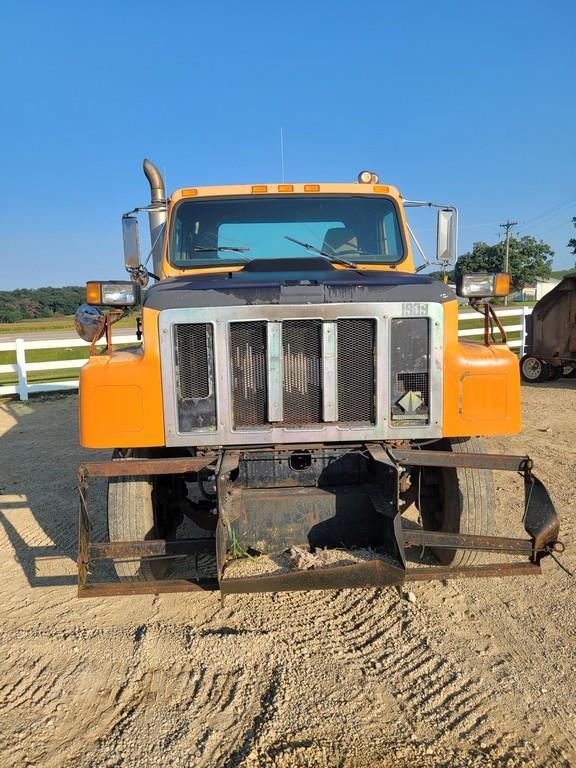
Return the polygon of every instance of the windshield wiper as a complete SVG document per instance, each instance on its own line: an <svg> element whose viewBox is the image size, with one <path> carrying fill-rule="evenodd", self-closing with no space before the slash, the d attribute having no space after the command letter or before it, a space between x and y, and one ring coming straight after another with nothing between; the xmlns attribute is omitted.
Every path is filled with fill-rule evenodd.
<svg viewBox="0 0 576 768"><path fill-rule="evenodd" d="M221 246L211 246L205 247L199 246L195 246L193 249L194 252L221 252L223 251L228 252L243 253L251 249L247 247Z"/></svg>
<svg viewBox="0 0 576 768"><path fill-rule="evenodd" d="M308 250L316 253L332 262L358 270L358 265L354 262L329 253L320 249L313 245L289 236L285 235L284 238L301 246Z"/></svg>

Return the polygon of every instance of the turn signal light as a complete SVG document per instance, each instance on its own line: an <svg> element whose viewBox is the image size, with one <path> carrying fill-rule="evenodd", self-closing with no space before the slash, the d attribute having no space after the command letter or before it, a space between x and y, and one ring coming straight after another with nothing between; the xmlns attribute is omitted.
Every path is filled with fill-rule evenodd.
<svg viewBox="0 0 576 768"><path fill-rule="evenodd" d="M86 295L87 303L91 305L97 305L101 304L101 283L93 282L88 282L86 286Z"/></svg>

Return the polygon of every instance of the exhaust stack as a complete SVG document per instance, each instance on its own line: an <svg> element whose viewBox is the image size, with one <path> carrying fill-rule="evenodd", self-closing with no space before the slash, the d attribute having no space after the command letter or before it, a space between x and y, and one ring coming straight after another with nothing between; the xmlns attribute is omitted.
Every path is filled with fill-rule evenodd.
<svg viewBox="0 0 576 768"><path fill-rule="evenodd" d="M166 195L164 181L160 172L156 166L149 159L144 159L143 164L144 173L150 185L151 193L151 202L152 210L149 211L149 221L152 250L153 270L156 275L160 275L162 266L162 257L164 237L164 226L166 222L167 215L166 206Z"/></svg>

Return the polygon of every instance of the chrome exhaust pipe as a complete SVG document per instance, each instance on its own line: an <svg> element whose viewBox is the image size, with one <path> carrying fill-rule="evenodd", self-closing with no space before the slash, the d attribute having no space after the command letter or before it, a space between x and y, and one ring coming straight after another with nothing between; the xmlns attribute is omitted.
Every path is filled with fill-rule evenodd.
<svg viewBox="0 0 576 768"><path fill-rule="evenodd" d="M161 174L157 167L148 159L144 159L143 164L144 173L150 185L151 193L151 210L149 210L149 218L150 234L152 249L153 271L156 275L161 275L164 237L165 234L164 229L167 217L165 184Z"/></svg>

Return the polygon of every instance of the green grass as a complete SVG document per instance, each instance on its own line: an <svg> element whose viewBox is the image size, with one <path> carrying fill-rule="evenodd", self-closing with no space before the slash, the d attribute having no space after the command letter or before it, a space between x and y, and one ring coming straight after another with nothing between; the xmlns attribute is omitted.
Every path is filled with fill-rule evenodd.
<svg viewBox="0 0 576 768"><path fill-rule="evenodd" d="M0 334L34 333L39 332L74 330L74 315L68 315L50 318L42 318L20 321L13 323L0 323ZM135 318L128 316L120 320L115 326L122 328L135 327Z"/></svg>
<svg viewBox="0 0 576 768"><path fill-rule="evenodd" d="M572 273L576 273L576 267L570 269L554 271L551 273L551 277L558 279L560 279L567 275Z"/></svg>

